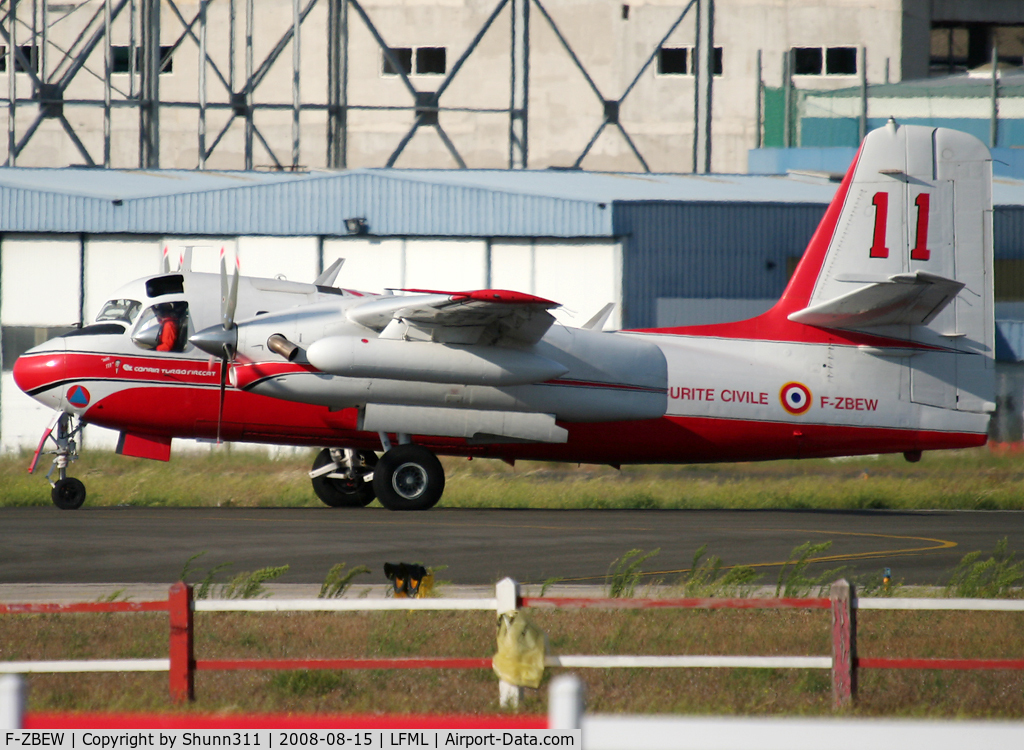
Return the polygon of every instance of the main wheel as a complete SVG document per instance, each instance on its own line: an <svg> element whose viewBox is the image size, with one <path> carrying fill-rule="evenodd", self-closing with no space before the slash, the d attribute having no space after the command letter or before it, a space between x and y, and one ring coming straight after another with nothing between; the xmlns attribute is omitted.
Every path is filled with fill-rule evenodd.
<svg viewBox="0 0 1024 750"><path fill-rule="evenodd" d="M72 477L67 477L57 481L54 485L51 492L51 499L56 506L63 510L72 510L80 508L84 504L86 497L86 488L80 480Z"/></svg>
<svg viewBox="0 0 1024 750"><path fill-rule="evenodd" d="M377 455L371 451L359 451L358 456L363 466L352 467L357 469L356 476L349 478L334 478L324 475L311 479L314 492L322 502L331 507L363 507L371 503L376 496L373 483L362 480L365 474L374 470L377 463ZM314 471L334 462L330 449L324 449L317 455L312 467Z"/></svg>
<svg viewBox="0 0 1024 750"><path fill-rule="evenodd" d="M436 456L429 450L418 445L404 444L393 448L382 456L374 472L373 484L378 498L383 506L390 510L425 510L434 506L440 499L444 489L445 481L444 470Z"/></svg>

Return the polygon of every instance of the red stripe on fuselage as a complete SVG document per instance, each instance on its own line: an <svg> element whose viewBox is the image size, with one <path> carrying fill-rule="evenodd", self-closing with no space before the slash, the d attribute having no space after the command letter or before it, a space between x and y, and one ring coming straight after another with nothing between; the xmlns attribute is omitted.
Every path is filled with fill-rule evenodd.
<svg viewBox="0 0 1024 750"><path fill-rule="evenodd" d="M570 432L566 444L501 444L471 445L462 439L418 435L416 441L444 455L565 461L592 463L700 463L820 457L973 447L986 443L986 434L905 429L673 416L654 420L584 424L563 424ZM371 450L381 449L377 434L356 431L357 409L332 412L326 407L290 402L229 388L226 393L222 433L225 440L304 446L343 446ZM115 429L186 438L210 438L216 434L218 391L206 388L147 385L137 388L127 388L97 401L84 417L90 422Z"/></svg>

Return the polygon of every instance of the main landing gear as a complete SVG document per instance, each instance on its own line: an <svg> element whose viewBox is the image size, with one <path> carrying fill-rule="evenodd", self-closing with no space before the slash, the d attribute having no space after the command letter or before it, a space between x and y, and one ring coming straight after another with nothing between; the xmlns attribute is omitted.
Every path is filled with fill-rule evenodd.
<svg viewBox="0 0 1024 750"><path fill-rule="evenodd" d="M86 490L84 484L76 478L67 476L68 465L78 459L78 446L76 438L82 429L81 423L74 425L75 415L62 412L45 432L37 448L29 472L34 471L39 458L48 439L53 441L56 446L55 450L46 452L55 456L46 477L52 486L51 495L52 502L61 510L72 510L80 508L86 500ZM54 481L51 477L56 470L58 478Z"/></svg>
<svg viewBox="0 0 1024 750"><path fill-rule="evenodd" d="M349 449L324 449L317 455L310 473L314 491L325 504L334 507L361 507L369 504L376 497L388 510L426 510L437 504L441 497L445 484L444 470L434 453L426 448L407 442L392 447L386 436L381 436L385 451L379 460L374 452Z"/></svg>

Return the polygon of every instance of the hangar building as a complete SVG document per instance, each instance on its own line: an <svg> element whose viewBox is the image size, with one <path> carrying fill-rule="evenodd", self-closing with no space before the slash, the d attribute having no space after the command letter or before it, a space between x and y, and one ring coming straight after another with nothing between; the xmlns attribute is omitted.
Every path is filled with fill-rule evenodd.
<svg viewBox="0 0 1024 750"><path fill-rule="evenodd" d="M131 171L17 168L0 170L0 328L3 376L0 397L0 445L4 451L34 447L49 415L15 387L10 370L20 352L69 328L89 322L121 284L159 271L164 247L175 260L192 248L194 270L216 272L220 247L238 254L244 274L309 281L338 257L346 258L339 285L376 293L388 288L512 288L562 302L559 318L579 326L607 302L617 303L611 329L705 323L746 318L765 310L778 297L838 185L826 175L646 175L564 171L388 170L314 171L302 173ZM997 178L994 190L997 317L1024 318L1024 183ZM89 446L113 446L112 434L87 434Z"/></svg>

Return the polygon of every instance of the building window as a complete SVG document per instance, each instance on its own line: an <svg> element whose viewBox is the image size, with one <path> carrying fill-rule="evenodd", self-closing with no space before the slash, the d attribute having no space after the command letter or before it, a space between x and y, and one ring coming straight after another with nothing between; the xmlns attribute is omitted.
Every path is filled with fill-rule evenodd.
<svg viewBox="0 0 1024 750"><path fill-rule="evenodd" d="M831 47L826 49L826 75L855 75L857 72L857 47Z"/></svg>
<svg viewBox="0 0 1024 750"><path fill-rule="evenodd" d="M1024 25L1000 26L981 23L939 24L932 27L930 34L930 75L950 75L965 72L991 62L992 49L995 45L999 61L1015 66L1024 65Z"/></svg>
<svg viewBox="0 0 1024 750"><path fill-rule="evenodd" d="M39 71L38 48L34 45L20 45L17 47L32 67L33 72L38 73ZM6 45L0 45L0 72L7 72L7 49ZM19 57L16 55L14 59L15 72L27 72L28 69Z"/></svg>
<svg viewBox="0 0 1024 750"><path fill-rule="evenodd" d="M422 75L442 75L446 73L446 48L442 47L421 47L416 49L415 59L416 65L416 73Z"/></svg>
<svg viewBox="0 0 1024 750"><path fill-rule="evenodd" d="M442 47L420 47L416 48L389 48L398 65L400 70L395 69L388 57L382 51L382 75L387 76L397 76L400 72L411 76L415 70L415 75L444 75L447 71L446 48Z"/></svg>
<svg viewBox="0 0 1024 750"><path fill-rule="evenodd" d="M696 60L694 47L661 47L658 51L658 58L657 75L693 75L695 71ZM715 46L712 63L714 76L721 76L723 72L723 48Z"/></svg>
<svg viewBox="0 0 1024 750"><path fill-rule="evenodd" d="M112 65L111 73L116 74L138 73L140 68L139 64L142 57L142 51L140 47L133 49L128 46L111 45ZM161 45L160 50L160 74L169 74L173 72L173 47Z"/></svg>
<svg viewBox="0 0 1024 750"><path fill-rule="evenodd" d="M663 75L688 75L688 49L684 47L661 47L658 51L658 74Z"/></svg>
<svg viewBox="0 0 1024 750"><path fill-rule="evenodd" d="M811 76L830 75L855 75L857 71L857 47L795 47L791 49L793 75L807 75Z"/></svg>
<svg viewBox="0 0 1024 750"><path fill-rule="evenodd" d="M382 56L383 64L382 68L384 76L394 76L399 74L400 72L408 75L412 73L412 56L413 52L411 48L390 48L391 56L399 67L396 69L390 58L382 52Z"/></svg>

